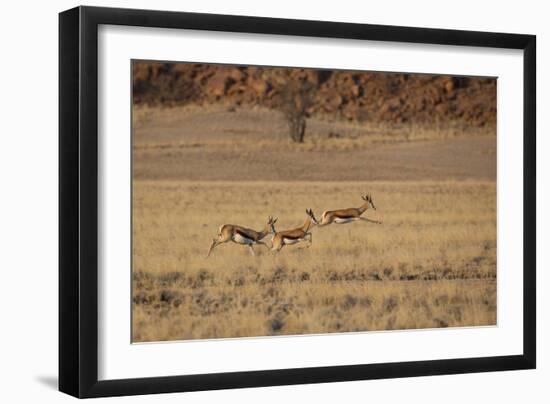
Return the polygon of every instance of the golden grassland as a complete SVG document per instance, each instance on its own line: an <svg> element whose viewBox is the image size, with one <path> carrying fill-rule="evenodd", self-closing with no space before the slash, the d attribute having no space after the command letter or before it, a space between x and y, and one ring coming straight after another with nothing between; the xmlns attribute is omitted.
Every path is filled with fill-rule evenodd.
<svg viewBox="0 0 550 404"><path fill-rule="evenodd" d="M133 315L133 342L188 339L442 327L496 325L496 185L494 180L354 181L215 181L148 180L133 178L133 262L132 283ZM323 210L359 206L364 191L371 192L378 210L366 212L364 216L383 221L382 225L360 222L312 229L313 243L309 249L303 244L285 247L275 256L261 246L254 247L258 255L252 256L247 247L231 243L219 245L206 260L207 249L222 223L233 223L260 230L270 214L279 218L276 227L281 230L300 226L306 218L305 209L310 207L319 218Z"/></svg>

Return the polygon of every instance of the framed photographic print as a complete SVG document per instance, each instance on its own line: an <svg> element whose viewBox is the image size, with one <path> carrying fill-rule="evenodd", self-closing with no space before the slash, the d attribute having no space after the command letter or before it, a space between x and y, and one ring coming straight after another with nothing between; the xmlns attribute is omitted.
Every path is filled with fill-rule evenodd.
<svg viewBox="0 0 550 404"><path fill-rule="evenodd" d="M60 257L59 390L78 397L93 397L478 372L535 368L535 313L535 36L525 35L157 11L80 7L60 13Z"/></svg>

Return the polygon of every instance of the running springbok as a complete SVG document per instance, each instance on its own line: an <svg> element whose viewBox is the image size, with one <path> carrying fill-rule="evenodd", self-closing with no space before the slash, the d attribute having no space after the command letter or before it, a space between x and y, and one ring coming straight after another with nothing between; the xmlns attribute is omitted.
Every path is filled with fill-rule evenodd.
<svg viewBox="0 0 550 404"><path fill-rule="evenodd" d="M269 246L262 241L267 235L275 233L274 223L278 220L269 216L267 223L263 230L258 232L238 225L226 224L219 227L217 239L213 239L206 258L208 258L215 247L221 244L231 241L235 243L249 246L252 255L256 255L253 248L254 244L259 245L263 245L269 250Z"/></svg>
<svg viewBox="0 0 550 404"><path fill-rule="evenodd" d="M361 216L369 207L369 206L376 210L375 205L370 194L367 194L361 197L365 201L363 205L358 208L350 208L328 211L323 212L319 226L325 226L333 223L340 224L350 223L351 222L361 220L378 224L382 224L380 221L372 220Z"/></svg>
<svg viewBox="0 0 550 404"><path fill-rule="evenodd" d="M309 241L308 248L312 243L312 234L309 232L313 226L319 224L312 210L310 209L305 209L308 216L302 226L294 229L276 232L274 234L272 241L272 252L279 252L285 245L289 245L304 241Z"/></svg>

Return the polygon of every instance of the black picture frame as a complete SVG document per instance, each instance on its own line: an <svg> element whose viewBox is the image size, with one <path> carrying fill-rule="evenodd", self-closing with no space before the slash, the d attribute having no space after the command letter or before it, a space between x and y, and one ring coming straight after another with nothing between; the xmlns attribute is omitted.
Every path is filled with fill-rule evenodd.
<svg viewBox="0 0 550 404"><path fill-rule="evenodd" d="M175 12L87 7L78 7L59 14L59 390L77 397L96 397L314 383L525 369L534 369L536 365L536 152L536 36L528 35L359 24ZM524 68L523 111L524 168L523 303L523 355L489 357L273 370L98 381L98 78L98 28L100 24L302 36L430 44L519 49L523 51Z"/></svg>

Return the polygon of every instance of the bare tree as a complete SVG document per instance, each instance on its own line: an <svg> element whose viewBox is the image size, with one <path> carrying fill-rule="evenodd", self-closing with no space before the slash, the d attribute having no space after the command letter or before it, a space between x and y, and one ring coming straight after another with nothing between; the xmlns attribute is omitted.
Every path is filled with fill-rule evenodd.
<svg viewBox="0 0 550 404"><path fill-rule="evenodd" d="M306 129L306 119L309 115L308 112L314 101L316 88L314 84L308 81L306 77L293 77L290 69L285 73L285 78L280 89L280 93L278 105L287 122L290 138L297 143L303 143Z"/></svg>

